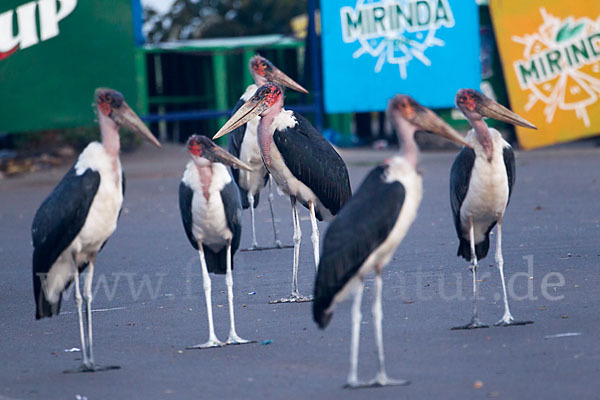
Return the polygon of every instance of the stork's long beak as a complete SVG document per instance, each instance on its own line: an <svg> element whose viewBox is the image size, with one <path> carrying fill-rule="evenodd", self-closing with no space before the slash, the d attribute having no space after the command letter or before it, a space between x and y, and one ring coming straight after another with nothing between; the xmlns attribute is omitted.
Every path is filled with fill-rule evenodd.
<svg viewBox="0 0 600 400"><path fill-rule="evenodd" d="M216 145L211 148L206 150L211 153L213 158L217 161L221 163L225 164L237 169L243 169L248 171L252 171L252 168L228 152L224 149Z"/></svg>
<svg viewBox="0 0 600 400"><path fill-rule="evenodd" d="M484 98L479 102L478 102L476 110L482 116L498 120L504 122L532 129L537 129L537 127L515 113L496 102L488 98Z"/></svg>
<svg viewBox="0 0 600 400"><path fill-rule="evenodd" d="M277 68L273 66L272 71L266 78L270 81L289 88L302 93L308 94L309 92L302 86L296 82L291 78L283 72Z"/></svg>
<svg viewBox="0 0 600 400"><path fill-rule="evenodd" d="M472 147L469 143L465 141L464 137L428 108L422 107L423 108L415 112L415 116L411 122L417 126L425 130L447 139L453 142L468 147Z"/></svg>
<svg viewBox="0 0 600 400"><path fill-rule="evenodd" d="M120 108L113 108L111 116L118 124L123 126L133 132L138 134L156 146L160 148L161 146L160 142L156 139L152 133L137 115L124 101Z"/></svg>
<svg viewBox="0 0 600 400"><path fill-rule="evenodd" d="M229 119L212 138L214 140L221 137L239 127L245 124L254 118L258 116L268 108L265 102L253 96L241 107Z"/></svg>

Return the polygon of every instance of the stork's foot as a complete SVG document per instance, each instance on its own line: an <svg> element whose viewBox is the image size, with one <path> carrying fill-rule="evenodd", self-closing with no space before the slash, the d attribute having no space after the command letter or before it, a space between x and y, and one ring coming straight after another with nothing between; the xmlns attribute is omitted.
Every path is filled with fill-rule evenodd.
<svg viewBox="0 0 600 400"><path fill-rule="evenodd" d="M258 246L254 246L254 245L246 249L239 250L243 252L250 251L263 251L268 250L283 249L292 248L295 246L291 245L284 245L280 243L278 244L276 243L272 246L268 246L264 247Z"/></svg>
<svg viewBox="0 0 600 400"><path fill-rule="evenodd" d="M489 326L482 323L478 318L474 317L469 324L461 326L453 327L452 330L477 329L480 328L488 328Z"/></svg>
<svg viewBox="0 0 600 400"><path fill-rule="evenodd" d="M261 250L261 248L259 247L257 242L255 242L246 250L248 251L252 251Z"/></svg>
<svg viewBox="0 0 600 400"><path fill-rule="evenodd" d="M342 387L345 389L354 389L367 387L367 383L356 380L348 380L344 386Z"/></svg>
<svg viewBox="0 0 600 400"><path fill-rule="evenodd" d="M91 364L81 364L78 368L69 370L62 371L66 374L73 373L84 373L99 372L113 370L117 370L121 368L120 366L102 366Z"/></svg>
<svg viewBox="0 0 600 400"><path fill-rule="evenodd" d="M345 388L355 389L362 388L380 387L389 386L405 386L410 384L410 381L401 379L395 379L389 378L385 372L383 373L378 373L376 377L372 380L368 382L362 382L355 380L348 381L344 387Z"/></svg>
<svg viewBox="0 0 600 400"><path fill-rule="evenodd" d="M374 379L369 382L369 386L372 387L395 386L405 386L410 384L410 381L402 379L395 379L389 378L385 372L379 372Z"/></svg>
<svg viewBox="0 0 600 400"><path fill-rule="evenodd" d="M496 326L500 326L504 327L511 326L520 326L529 324L533 324L533 321L517 321L512 317L513 316L509 314L507 315L506 315L500 320L493 325Z"/></svg>
<svg viewBox="0 0 600 400"><path fill-rule="evenodd" d="M202 344L200 344L192 346L187 347L187 349L205 349L209 348L222 347L226 344L222 342L217 339L209 339L208 341Z"/></svg>
<svg viewBox="0 0 600 400"><path fill-rule="evenodd" d="M283 245L281 241L279 240L275 240L274 243L274 247L281 249L283 248Z"/></svg>
<svg viewBox="0 0 600 400"><path fill-rule="evenodd" d="M313 302L313 296L305 296L301 295L298 293L293 293L288 297L270 301L269 304L291 303Z"/></svg>
<svg viewBox="0 0 600 400"><path fill-rule="evenodd" d="M254 341L252 341L244 339L240 337L235 333L229 335L229 337L225 343L227 345L236 345L252 343L257 343Z"/></svg>

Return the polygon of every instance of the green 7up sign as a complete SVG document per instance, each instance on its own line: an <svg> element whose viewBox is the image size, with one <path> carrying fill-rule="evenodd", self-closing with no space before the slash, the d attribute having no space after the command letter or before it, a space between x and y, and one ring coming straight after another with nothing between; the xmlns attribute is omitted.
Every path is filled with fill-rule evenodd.
<svg viewBox="0 0 600 400"><path fill-rule="evenodd" d="M14 132L51 129L90 125L94 125L95 115L91 105L95 88L102 86L112 87L121 91L134 108L143 113L139 103L137 78L136 61L132 5L139 4L139 0L0 0L0 94L0 132Z"/></svg>
<svg viewBox="0 0 600 400"><path fill-rule="evenodd" d="M40 0L26 3L16 8L16 10L9 10L0 14L0 60L4 59L16 52L19 48L24 49L58 36L59 32L59 21L71 14L77 5L77 0L59 0L58 5L56 0ZM14 34L14 28L13 24L15 13L18 26L18 33ZM38 32L37 16L39 16L39 37Z"/></svg>

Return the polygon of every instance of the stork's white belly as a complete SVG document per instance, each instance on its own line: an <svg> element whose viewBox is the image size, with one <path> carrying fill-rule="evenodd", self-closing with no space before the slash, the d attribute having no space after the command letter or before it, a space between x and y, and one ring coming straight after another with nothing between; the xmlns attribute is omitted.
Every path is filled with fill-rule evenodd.
<svg viewBox="0 0 600 400"><path fill-rule="evenodd" d="M231 177L224 164L216 163L212 163L213 174L210 182L208 191L209 195L208 200L204 197L202 182L197 167L193 161L189 161L184 175L183 180L193 191L192 206L192 232L196 240L210 247L214 252L219 251L231 240L233 235L228 226L223 203L221 196L221 191L225 185L231 182Z"/></svg>
<svg viewBox="0 0 600 400"><path fill-rule="evenodd" d="M395 224L387 238L372 252L362 265L357 273L334 298L331 306L328 312L332 311L333 307L352 293L358 284L363 281L366 275L375 270L377 266L383 267L388 264L399 245L402 241L416 218L418 209L422 198L422 178L402 157L394 157L392 160L388 169L387 182L400 181L405 189L405 197L400 214L397 219Z"/></svg>
<svg viewBox="0 0 600 400"><path fill-rule="evenodd" d="M477 243L483 240L487 230L505 210L509 199L509 190L507 174L503 156L503 148L508 145L502 138L498 131L490 129L494 144L494 154L491 162L488 161L484 151L479 144L474 135L470 133L467 139L472 145L476 153L476 157L472 172L468 190L460 210L461 225L465 228L462 235L465 239L469 238L468 228L469 224L469 217L472 217L474 225L475 241Z"/></svg>
<svg viewBox="0 0 600 400"><path fill-rule="evenodd" d="M240 155L240 159L251 167L253 171L248 171L241 169L239 171L239 186L243 189L255 195L265 186L265 176L267 172L263 162L258 144L257 134L257 130L260 117L256 117L247 123L243 141L241 146Z"/></svg>
<svg viewBox="0 0 600 400"><path fill-rule="evenodd" d="M56 302L66 284L72 280L74 273L74 267L84 265L92 261L104 243L116 230L118 217L123 203L122 180L122 171L120 161L116 160L116 168L113 160L105 151L101 144L93 142L81 154L75 167L78 175L82 175L88 168L100 173L100 183L84 224L82 228L70 245L62 252L51 268L45 281L47 297L50 302ZM75 266L73 263L73 255L75 259Z"/></svg>
<svg viewBox="0 0 600 400"><path fill-rule="evenodd" d="M193 220L192 231L196 239L204 244L209 246L212 250L217 251L221 250L227 243L232 238L232 234L228 227L220 194L212 193L207 202L202 193L195 192L192 201L192 212Z"/></svg>
<svg viewBox="0 0 600 400"><path fill-rule="evenodd" d="M118 177L112 177L108 178L101 175L101 181L100 186L92 204L84 225L81 231L70 247L79 253L79 256L86 260L92 255L98 252L103 243L113 234L116 229L119 213L122 206L123 198L120 172Z"/></svg>

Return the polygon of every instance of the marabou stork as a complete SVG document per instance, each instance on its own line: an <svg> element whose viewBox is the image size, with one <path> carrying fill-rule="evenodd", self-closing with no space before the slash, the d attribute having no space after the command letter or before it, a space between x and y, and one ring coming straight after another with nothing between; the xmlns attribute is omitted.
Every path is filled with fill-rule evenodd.
<svg viewBox="0 0 600 400"><path fill-rule="evenodd" d="M232 175L240 190L243 210L250 208L252 225L252 244L249 250L260 250L256 238L254 209L258 206L260 192L269 181L269 203L272 220L275 247L279 248L283 247L277 236L273 206L273 198L271 177L263 163L258 145L257 134L257 129L260 117L256 117L245 124L237 128L230 133L228 143L228 149L230 153L251 167L252 171L232 169ZM309 92L285 74L265 58L260 55L256 55L249 60L249 68L255 83L249 86L237 103L233 111L234 114L246 101L252 97L258 88L268 82L273 82L303 93Z"/></svg>
<svg viewBox="0 0 600 400"><path fill-rule="evenodd" d="M418 148L413 136L417 130L426 130L460 144L468 145L461 136L430 110L422 106L407 95L397 95L388 104L388 114L395 124L402 144L403 154L389 159L369 173L355 194L345 205L331 224L325 234L321 260L318 270L314 291L313 318L320 328L324 329L330 323L335 306L349 295L354 293L354 301L352 309L352 329L350 369L346 387L400 385L409 384L404 380L389 379L385 371L382 332L382 271L403 239L416 216L422 195L422 179L417 169L418 161ZM374 380L367 383L359 382L357 376L359 341L361 318L361 305L365 276L371 272L375 272L375 299L372 310L379 361L379 371Z"/></svg>
<svg viewBox="0 0 600 400"><path fill-rule="evenodd" d="M347 168L341 157L318 131L302 116L296 112L285 110L283 106L283 90L278 84L268 83L259 88L256 92L230 119L217 133L214 138L220 137L253 119L257 116L261 116L258 128L258 141L263 161L268 171L273 177L278 185L291 199L294 230L294 249L292 291L291 296L273 302L295 302L310 301L311 298L299 295L297 277L301 237L301 230L297 207L297 201L309 209L312 226L312 242L316 268L319 263L319 234L317 221L329 218L336 214L351 196L351 188Z"/></svg>
<svg viewBox="0 0 600 400"><path fill-rule="evenodd" d="M468 134L466 139L470 147L461 149L452 166L450 177L450 201L457 235L460 242L457 253L471 263L473 282L473 316L470 323L453 329L487 328L479 319L477 312L477 273L478 261L487 256L489 248L489 234L497 223L497 243L495 260L498 266L503 289L504 317L494 325L498 326L521 325L532 323L531 321L515 321L510 312L507 297L507 293L503 269L503 260L501 247L502 233L502 219L510 199L515 181L515 157L511 146L505 141L497 130L488 127L482 118L487 117L533 129L537 129L534 125L492 100L472 89L462 89L457 92L455 103L469 121L473 128Z"/></svg>
<svg viewBox="0 0 600 400"><path fill-rule="evenodd" d="M226 344L240 344L250 342L239 337L235 328L233 301L233 257L239 246L241 235L241 217L242 211L239 190L224 164L249 171L250 167L215 144L205 136L194 135L189 138L187 144L192 160L188 163L179 188L179 204L184 228L191 245L199 252L209 325L209 339L206 343L190 347L191 348L205 348L222 346ZM208 273L225 274L228 294L230 321L230 331L228 340L224 343L218 340L214 331L211 296L211 279Z"/></svg>
<svg viewBox="0 0 600 400"><path fill-rule="evenodd" d="M161 145L125 101L121 93L107 88L100 88L95 91L95 100L102 139L102 143L92 142L83 151L75 164L37 210L32 226L33 252L33 283L36 308L35 318L39 319L59 314L63 291L74 281L81 344L82 364L76 371L88 372L119 367L99 367L94 364L92 326L92 283L96 256L116 228L122 205L125 186L125 180L119 157L120 142L119 127L123 126L140 135L158 147ZM83 297L86 303L87 339L85 334L82 313L82 298L79 285L79 274L89 266L84 284Z"/></svg>

